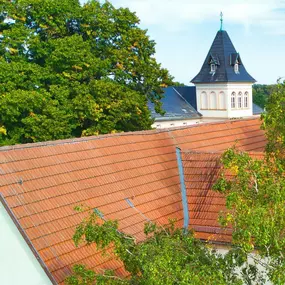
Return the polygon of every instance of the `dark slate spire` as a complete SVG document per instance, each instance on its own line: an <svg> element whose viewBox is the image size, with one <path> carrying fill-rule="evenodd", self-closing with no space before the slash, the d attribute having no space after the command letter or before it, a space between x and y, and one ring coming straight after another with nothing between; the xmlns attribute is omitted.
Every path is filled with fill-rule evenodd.
<svg viewBox="0 0 285 285"><path fill-rule="evenodd" d="M235 49L226 31L220 29L217 34L201 69L197 76L192 79L191 83L202 83L225 82L250 82L254 83L256 81L252 76L248 74L241 60L240 56ZM235 69L235 64L237 65Z"/></svg>

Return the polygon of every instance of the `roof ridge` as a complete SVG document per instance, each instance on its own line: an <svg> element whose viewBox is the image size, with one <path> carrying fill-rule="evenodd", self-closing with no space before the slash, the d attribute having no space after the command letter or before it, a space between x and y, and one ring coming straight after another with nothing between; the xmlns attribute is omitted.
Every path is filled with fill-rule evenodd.
<svg viewBox="0 0 285 285"><path fill-rule="evenodd" d="M0 147L0 153L3 152L13 150L27 149L40 147L44 147L60 145L76 143L86 142L108 138L119 137L124 136L147 135L151 135L155 134L166 133L180 130L189 129L210 125L218 125L238 122L245 121L253 121L258 119L255 117L251 117L249 118L244 118L232 120L227 120L216 122L208 122L192 125L175 127L162 129L146 130L139 131L125 132L110 134L106 134L95 136L84 137L50 141L32 143L24 144L20 144L5 146Z"/></svg>

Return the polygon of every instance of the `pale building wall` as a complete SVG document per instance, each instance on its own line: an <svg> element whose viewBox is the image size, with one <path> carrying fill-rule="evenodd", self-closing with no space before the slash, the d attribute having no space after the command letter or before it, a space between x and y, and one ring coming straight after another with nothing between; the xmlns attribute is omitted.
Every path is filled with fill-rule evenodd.
<svg viewBox="0 0 285 285"><path fill-rule="evenodd" d="M252 110L252 83L214 83L210 84L196 84L197 109L204 117L221 118L235 118L248 117L253 115ZM235 99L235 106L236 107L232 108L231 100L233 91L236 94ZM239 106L238 101L238 95L241 91L241 106ZM244 98L247 91L247 107L244 106Z"/></svg>
<svg viewBox="0 0 285 285"><path fill-rule="evenodd" d="M224 255L228 253L231 248L231 246L227 245L221 245L213 244L211 247L216 250L216 252L222 255ZM256 251L255 251L251 253L248 258L248 263L254 265L254 258L259 258L259 257ZM258 271L262 273L265 272L265 268L260 264L258 264L257 267ZM272 282L271 283L268 279L263 283L261 284L265 285L273 285ZM265 264L267 263L266 259L261 259L262 263ZM251 285L259 285L259 283L254 283ZM238 270L236 273L241 274Z"/></svg>
<svg viewBox="0 0 285 285"><path fill-rule="evenodd" d="M196 118L198 119L191 119L177 120L173 120L157 121L153 123L152 128L157 129L162 129L176 127L188 126L195 125L203 123L216 122L223 121L226 119L224 118L200 118L202 119Z"/></svg>
<svg viewBox="0 0 285 285"><path fill-rule="evenodd" d="M52 285L52 283L41 266L10 217L3 206L0 200L0 271L0 284L7 285Z"/></svg>

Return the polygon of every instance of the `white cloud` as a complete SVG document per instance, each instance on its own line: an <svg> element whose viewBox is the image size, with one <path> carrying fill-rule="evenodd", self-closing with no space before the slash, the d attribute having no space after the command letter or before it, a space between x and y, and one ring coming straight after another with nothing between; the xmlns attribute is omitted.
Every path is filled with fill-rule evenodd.
<svg viewBox="0 0 285 285"><path fill-rule="evenodd" d="M142 24L146 26L155 25L162 26L169 30L182 30L188 27L184 25L191 22L217 21L220 11L223 11L224 15L225 24L230 23L241 24L248 28L253 25L259 26L266 29L271 32L278 33L285 33L285 0L279 0L206 0L113 0L112 2L116 7L121 6L130 8L131 11L135 11L141 20Z"/></svg>

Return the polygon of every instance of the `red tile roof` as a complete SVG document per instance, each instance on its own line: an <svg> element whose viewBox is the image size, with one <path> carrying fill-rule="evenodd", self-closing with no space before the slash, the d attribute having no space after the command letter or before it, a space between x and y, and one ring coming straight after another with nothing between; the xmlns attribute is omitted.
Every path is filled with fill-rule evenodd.
<svg viewBox="0 0 285 285"><path fill-rule="evenodd" d="M228 241L232 233L228 230L221 230L218 221L219 213L226 210L224 195L211 190L213 185L219 176L220 170L221 169L220 158L221 154L217 153L206 153L202 152L198 153L192 152L182 152L182 158L183 162L185 179L184 179L187 191L188 207L189 207L190 227L194 229L196 233L196 236L202 239L208 239L208 238L221 241Z"/></svg>
<svg viewBox="0 0 285 285"><path fill-rule="evenodd" d="M71 273L70 269L73 264L82 263L93 269L114 269L123 275L123 268L121 263L109 257L102 257L94 246L75 248L72 238L75 228L87 213L77 213L73 210L74 206L82 204L99 209L107 219L119 219L120 229L130 234L134 234L139 242L144 238L143 226L147 218L162 224L167 223L169 218L176 218L180 227L183 223L183 216L179 177L175 149L178 145L184 151L222 151L236 143L240 149L248 151L263 151L266 141L258 119L230 121L192 126L183 128L119 134L7 147L0 148L0 190L16 217L56 280L60 283ZM207 239L212 231L215 236L218 225L215 220L218 212L224 204L223 198L209 190L216 173L216 161L210 157L200 158L196 155L183 153L184 164L190 213L190 225L197 229L198 237ZM131 200L137 209L131 208L125 199ZM208 227L206 232L204 226Z"/></svg>
<svg viewBox="0 0 285 285"><path fill-rule="evenodd" d="M221 171L221 152L210 153L202 152L184 151L182 154L182 158L184 170L184 179L187 191L188 207L190 220L189 225L195 232L196 236L201 239L222 242L231 242L231 228L223 229L222 230L218 222L218 219L221 212L226 212L226 205L224 195L212 190L212 186L217 180ZM264 156L262 152L249 152L250 156L256 159L262 159ZM231 174L228 172L226 177L231 178Z"/></svg>

